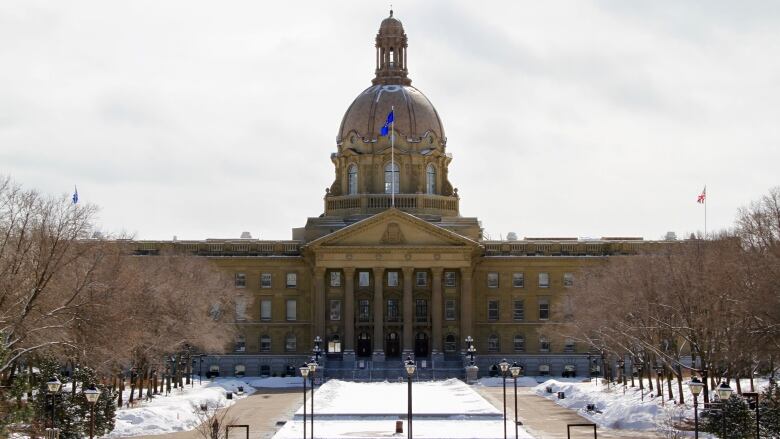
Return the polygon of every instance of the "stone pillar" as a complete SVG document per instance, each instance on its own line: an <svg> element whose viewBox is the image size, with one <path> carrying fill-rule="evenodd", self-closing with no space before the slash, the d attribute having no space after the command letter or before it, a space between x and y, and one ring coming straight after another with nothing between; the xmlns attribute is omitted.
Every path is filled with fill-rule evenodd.
<svg viewBox="0 0 780 439"><path fill-rule="evenodd" d="M414 267L402 267L403 275L403 353L404 357L410 355L414 352L413 338L414 318L413 283Z"/></svg>
<svg viewBox="0 0 780 439"><path fill-rule="evenodd" d="M314 271L314 313L315 333L312 338L315 336L319 336L324 339L326 338L325 329L325 268L316 267Z"/></svg>
<svg viewBox="0 0 780 439"><path fill-rule="evenodd" d="M472 279L472 271L471 267L467 267L460 270L461 278L461 301L460 305L461 315L461 323L460 328L461 332L460 337L461 341L468 336L475 337L473 325L473 302Z"/></svg>
<svg viewBox="0 0 780 439"><path fill-rule="evenodd" d="M442 319L443 315L442 304L442 284L443 268L437 267L432 269L432 359L434 359L441 356L442 352Z"/></svg>
<svg viewBox="0 0 780 439"><path fill-rule="evenodd" d="M384 360L384 324L383 319L384 315L383 280L384 268L373 268L374 295L374 303L373 322L374 326L373 337L373 360Z"/></svg>
<svg viewBox="0 0 780 439"><path fill-rule="evenodd" d="M343 316L344 326L344 353L345 359L351 359L346 356L354 357L355 326L354 297L354 284L355 268L351 267L347 267L343 269L344 281L344 312Z"/></svg>

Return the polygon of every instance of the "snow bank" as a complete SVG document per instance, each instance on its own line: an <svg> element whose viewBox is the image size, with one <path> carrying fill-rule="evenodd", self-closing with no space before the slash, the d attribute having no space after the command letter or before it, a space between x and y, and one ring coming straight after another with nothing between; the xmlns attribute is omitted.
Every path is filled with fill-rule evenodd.
<svg viewBox="0 0 780 439"><path fill-rule="evenodd" d="M517 387L535 387L544 381L545 377L534 377L525 376L517 378ZM485 387L503 387L503 381L501 377L485 377L477 380L477 385L481 385ZM506 381L507 387L514 387L514 379L508 377ZM577 382L582 380L574 380L571 382Z"/></svg>
<svg viewBox="0 0 780 439"><path fill-rule="evenodd" d="M302 381L302 377L267 377L265 378L247 378L247 380L252 387L257 388L301 388L303 384Z"/></svg>

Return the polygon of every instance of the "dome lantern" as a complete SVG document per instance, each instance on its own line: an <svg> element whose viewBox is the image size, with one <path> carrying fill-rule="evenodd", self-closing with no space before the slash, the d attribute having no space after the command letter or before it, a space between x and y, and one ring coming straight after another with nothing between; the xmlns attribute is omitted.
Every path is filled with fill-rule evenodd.
<svg viewBox="0 0 780 439"><path fill-rule="evenodd" d="M383 20L376 38L376 75L372 82L373 84L392 85L410 85L412 81L408 78L407 59L407 37L404 31L402 23L394 17L391 8L389 17Z"/></svg>

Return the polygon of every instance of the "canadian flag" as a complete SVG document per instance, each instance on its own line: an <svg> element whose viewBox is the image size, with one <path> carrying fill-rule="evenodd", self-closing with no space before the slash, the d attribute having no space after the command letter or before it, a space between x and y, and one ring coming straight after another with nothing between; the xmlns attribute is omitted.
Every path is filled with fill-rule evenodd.
<svg viewBox="0 0 780 439"><path fill-rule="evenodd" d="M705 186L702 192L697 198L697 203L701 204L705 203L706 199L706 186Z"/></svg>

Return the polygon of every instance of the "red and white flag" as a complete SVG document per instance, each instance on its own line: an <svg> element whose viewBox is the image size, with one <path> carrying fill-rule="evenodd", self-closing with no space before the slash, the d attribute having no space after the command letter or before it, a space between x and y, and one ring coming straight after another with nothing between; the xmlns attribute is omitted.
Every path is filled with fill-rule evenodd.
<svg viewBox="0 0 780 439"><path fill-rule="evenodd" d="M704 204L706 200L706 186L705 186L702 192L697 198L697 203L702 204Z"/></svg>

